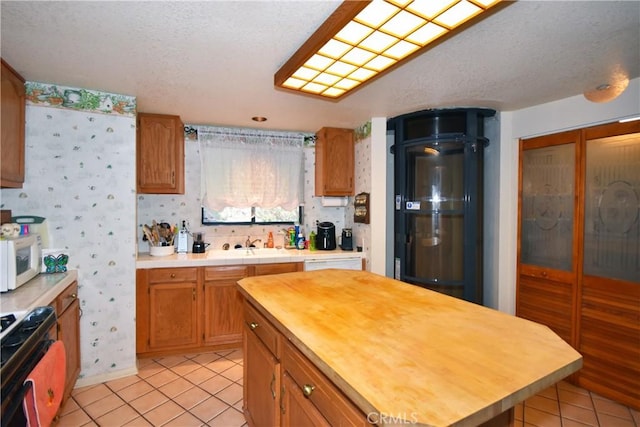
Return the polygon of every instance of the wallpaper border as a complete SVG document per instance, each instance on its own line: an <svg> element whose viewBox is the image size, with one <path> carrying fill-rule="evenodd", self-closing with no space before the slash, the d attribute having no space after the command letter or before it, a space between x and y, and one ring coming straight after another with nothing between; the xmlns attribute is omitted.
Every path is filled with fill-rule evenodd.
<svg viewBox="0 0 640 427"><path fill-rule="evenodd" d="M102 114L117 115L129 117L136 117L136 98L131 96L63 86L53 84L34 82L25 82L26 100L27 105L48 106L55 108L64 108Z"/></svg>

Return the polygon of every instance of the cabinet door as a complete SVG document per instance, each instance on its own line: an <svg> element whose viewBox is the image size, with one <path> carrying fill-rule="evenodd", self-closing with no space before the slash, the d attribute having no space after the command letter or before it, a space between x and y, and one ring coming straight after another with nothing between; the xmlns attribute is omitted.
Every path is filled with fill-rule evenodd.
<svg viewBox="0 0 640 427"><path fill-rule="evenodd" d="M279 398L280 382L280 365L275 357L252 331L248 325L244 328L244 388L244 412L249 425L257 427L280 426Z"/></svg>
<svg viewBox="0 0 640 427"><path fill-rule="evenodd" d="M352 129L324 128L317 132L316 146L315 149L316 154L315 177L315 196L349 196L354 195L354 162L355 152L354 133Z"/></svg>
<svg viewBox="0 0 640 427"><path fill-rule="evenodd" d="M149 286L150 317L149 322L149 350L155 350L165 348L173 348L185 346L194 346L198 344L198 314L196 298L197 282L177 282L175 283L154 283Z"/></svg>
<svg viewBox="0 0 640 427"><path fill-rule="evenodd" d="M80 316L79 299L74 299L72 303L67 307L65 311L58 315L58 339L62 341L65 347L66 357L66 362L65 399L69 396L73 388L80 373L80 335L79 326Z"/></svg>
<svg viewBox="0 0 640 427"><path fill-rule="evenodd" d="M282 427L313 426L331 426L317 409L304 395L301 389L291 378L286 371L283 375L281 395L281 405Z"/></svg>
<svg viewBox="0 0 640 427"><path fill-rule="evenodd" d="M25 96L24 79L3 61L1 61L1 134L0 163L1 187L21 188L24 181L25 121Z"/></svg>
<svg viewBox="0 0 640 427"><path fill-rule="evenodd" d="M244 266L230 266L226 267L205 267L203 311L204 321L203 329L204 337L204 344L217 344L240 343L242 339L242 299L237 289L237 281L249 275L249 268Z"/></svg>
<svg viewBox="0 0 640 427"><path fill-rule="evenodd" d="M516 315L547 325L566 341L576 347L576 324L575 303L577 280L578 210L574 207L579 187L577 173L580 155L580 131L572 131L525 140L521 142L518 275L516 309Z"/></svg>
<svg viewBox="0 0 640 427"><path fill-rule="evenodd" d="M137 189L138 193L184 194L184 143L183 126L178 116L170 116L140 113L138 117L137 140L137 172L138 182Z"/></svg>

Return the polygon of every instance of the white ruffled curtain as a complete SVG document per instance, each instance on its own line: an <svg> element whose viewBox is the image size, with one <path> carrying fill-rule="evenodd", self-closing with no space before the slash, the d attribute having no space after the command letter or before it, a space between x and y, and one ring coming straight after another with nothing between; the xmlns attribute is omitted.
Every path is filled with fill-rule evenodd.
<svg viewBox="0 0 640 427"><path fill-rule="evenodd" d="M303 203L304 138L302 134L283 132L201 126L197 128L201 162L202 178L202 202L205 207L217 212L227 207L245 208L250 207L272 208L279 207L289 210L293 210Z"/></svg>

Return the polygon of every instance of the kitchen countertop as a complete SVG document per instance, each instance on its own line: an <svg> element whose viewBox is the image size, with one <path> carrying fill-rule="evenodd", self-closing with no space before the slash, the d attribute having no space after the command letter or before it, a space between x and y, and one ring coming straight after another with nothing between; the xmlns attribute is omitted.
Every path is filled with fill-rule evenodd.
<svg viewBox="0 0 640 427"><path fill-rule="evenodd" d="M0 312L5 313L9 313L21 311L28 311L36 307L49 305L64 289L72 283L77 280L77 270L70 270L64 273L44 274L42 273L32 279L28 282L14 290L0 294Z"/></svg>
<svg viewBox="0 0 640 427"><path fill-rule="evenodd" d="M303 262L309 260L323 260L353 258L364 258L366 254L362 252L337 250L327 251L316 250L318 251L290 249L260 248L253 248L248 251L244 249L219 250L211 249L202 254L187 253L183 254L175 254L161 257L148 255L150 253L139 253L136 262L136 268L141 269L171 267L215 266L222 265L257 264L295 262Z"/></svg>
<svg viewBox="0 0 640 427"><path fill-rule="evenodd" d="M238 282L240 292L253 304L313 363L366 414L375 413L406 417L408 422L419 425L477 425L500 414L578 370L582 365L582 356L545 326L491 309L368 272L325 270L319 272L307 272L245 278Z"/></svg>

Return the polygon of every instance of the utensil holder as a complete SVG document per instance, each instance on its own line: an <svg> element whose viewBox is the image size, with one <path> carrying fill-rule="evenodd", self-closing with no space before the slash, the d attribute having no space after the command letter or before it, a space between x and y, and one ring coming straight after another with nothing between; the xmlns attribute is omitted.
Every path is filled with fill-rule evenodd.
<svg viewBox="0 0 640 427"><path fill-rule="evenodd" d="M172 246L150 246L150 248L149 252L151 256L166 256L173 255L175 251L175 246L171 245Z"/></svg>

